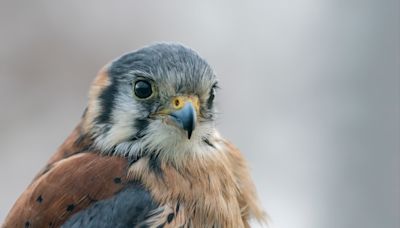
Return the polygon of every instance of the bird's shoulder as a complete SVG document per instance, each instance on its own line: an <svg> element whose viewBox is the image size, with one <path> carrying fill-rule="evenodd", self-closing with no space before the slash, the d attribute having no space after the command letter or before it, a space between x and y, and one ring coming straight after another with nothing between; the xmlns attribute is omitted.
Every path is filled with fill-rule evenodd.
<svg viewBox="0 0 400 228"><path fill-rule="evenodd" d="M87 153L83 152L55 162L48 165L46 169L41 172L20 197L14 205L4 223L3 227L56 227L62 224L74 214L82 210L99 201L101 201L121 192L130 184L126 177L128 162L125 158L118 157L104 156L93 153Z"/></svg>
<svg viewBox="0 0 400 228"><path fill-rule="evenodd" d="M105 155L90 149L91 142L82 136L81 131L82 126L78 125L64 142L17 200L11 209L2 226L3 227L131 227L139 224L162 223L168 221L169 209L166 205L159 206L153 199L148 188L143 183L128 176L129 167L136 161L125 157Z"/></svg>
<svg viewBox="0 0 400 228"><path fill-rule="evenodd" d="M156 214L158 206L153 200L149 192L145 189L141 183L135 182L129 182L121 191L109 198L91 204L88 208L77 213L67 220L62 226L64 228L74 228L85 227L89 228L106 227L136 227L145 224L148 219Z"/></svg>

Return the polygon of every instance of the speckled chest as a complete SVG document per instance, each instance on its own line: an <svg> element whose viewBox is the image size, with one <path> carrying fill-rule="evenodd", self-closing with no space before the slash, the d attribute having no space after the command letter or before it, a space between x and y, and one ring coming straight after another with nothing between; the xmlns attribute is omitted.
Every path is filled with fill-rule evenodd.
<svg viewBox="0 0 400 228"><path fill-rule="evenodd" d="M206 166L198 162L189 162L183 167L177 168L166 163L156 163L148 158L142 158L130 166L128 173L128 179L142 183L145 188L148 189L154 201L160 205L158 209L153 212L155 216L146 221L149 226L167 225L171 227L185 226L192 227L242 227L243 223L241 215L241 210L238 199L239 197L239 190L233 174L227 164L212 162L204 163Z"/></svg>

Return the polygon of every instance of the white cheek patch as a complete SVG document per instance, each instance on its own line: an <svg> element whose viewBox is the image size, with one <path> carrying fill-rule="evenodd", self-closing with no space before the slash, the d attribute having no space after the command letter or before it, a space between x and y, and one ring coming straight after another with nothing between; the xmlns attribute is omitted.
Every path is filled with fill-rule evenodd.
<svg viewBox="0 0 400 228"><path fill-rule="evenodd" d="M108 130L95 139L95 147L107 153L113 148L117 145L123 142L128 140L134 136L138 130L134 126L135 119L139 118L139 117L135 103L132 99L132 97L126 96L120 96L115 99L113 111L111 114L111 124L107 125L103 125L103 127L110 126ZM100 126L100 132L102 132Z"/></svg>
<svg viewBox="0 0 400 228"><path fill-rule="evenodd" d="M165 161L175 163L178 167L186 158L195 157L204 157L216 152L216 147L213 147L204 142L204 138L207 138L211 141L219 136L212 123L203 123L198 125L193 132L191 139L189 140L185 132L178 128L167 124L160 120L152 120L145 132L144 137L136 140L122 142L116 145L115 146L113 153L123 156L128 156L132 158L136 158L146 154L158 154L159 158Z"/></svg>
<svg viewBox="0 0 400 228"><path fill-rule="evenodd" d="M211 123L203 123L198 125L193 132L190 141L187 137L187 133L179 128L166 124L161 121L156 121L150 124L142 141L142 145L147 149L149 153L155 153L159 154L160 158L166 161L169 161L178 164L187 157L198 156L206 156L215 149L204 142L204 138L214 138L215 129Z"/></svg>
<svg viewBox="0 0 400 228"><path fill-rule="evenodd" d="M117 98L115 102L117 106L112 114L112 120L113 124L111 128L108 133L109 141L114 145L126 140L134 135L137 131L137 129L134 129L134 121L138 116L135 110L137 109L131 99L128 100L125 96L121 98Z"/></svg>
<svg viewBox="0 0 400 228"><path fill-rule="evenodd" d="M210 146L207 142L212 141L212 139L216 139L218 134L212 121L210 122L198 122L189 141L187 136L187 132L176 126L167 123L160 119L153 119L149 120L149 124L143 133L143 137L137 139L133 139L139 129L135 129L135 120L139 118L143 118L143 114L138 112L139 109L133 97L120 94L114 102L115 106L111 115L111 124L103 125L103 127L109 126L110 128L96 137L94 147L106 154L114 154L122 156L128 156L132 158L139 157L145 154L157 154L162 160L180 164L185 158L194 157L204 157L216 151L216 147ZM102 126L99 126L99 132L101 132ZM122 93L128 94L127 90Z"/></svg>

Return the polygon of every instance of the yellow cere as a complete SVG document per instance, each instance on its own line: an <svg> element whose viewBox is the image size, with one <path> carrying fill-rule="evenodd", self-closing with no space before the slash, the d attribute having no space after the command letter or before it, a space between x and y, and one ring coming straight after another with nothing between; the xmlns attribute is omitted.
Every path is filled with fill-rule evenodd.
<svg viewBox="0 0 400 228"><path fill-rule="evenodd" d="M200 106L198 97L196 96L176 96L178 97L174 97L171 102L171 106L176 110L179 110L183 108L187 102L191 102L193 105L197 113L199 113Z"/></svg>
<svg viewBox="0 0 400 228"><path fill-rule="evenodd" d="M167 115L171 113L179 110L183 108L187 102L191 102L193 105L198 116L199 114L200 108L200 104L199 100L197 96L175 96L177 97L173 97L170 102L170 106L158 111L155 115Z"/></svg>

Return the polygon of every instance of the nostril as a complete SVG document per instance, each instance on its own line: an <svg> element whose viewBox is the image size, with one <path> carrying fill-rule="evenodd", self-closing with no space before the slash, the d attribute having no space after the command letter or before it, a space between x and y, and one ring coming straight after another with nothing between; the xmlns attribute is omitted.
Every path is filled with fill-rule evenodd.
<svg viewBox="0 0 400 228"><path fill-rule="evenodd" d="M179 99L175 99L174 103L175 107L179 107L180 105L180 103Z"/></svg>

